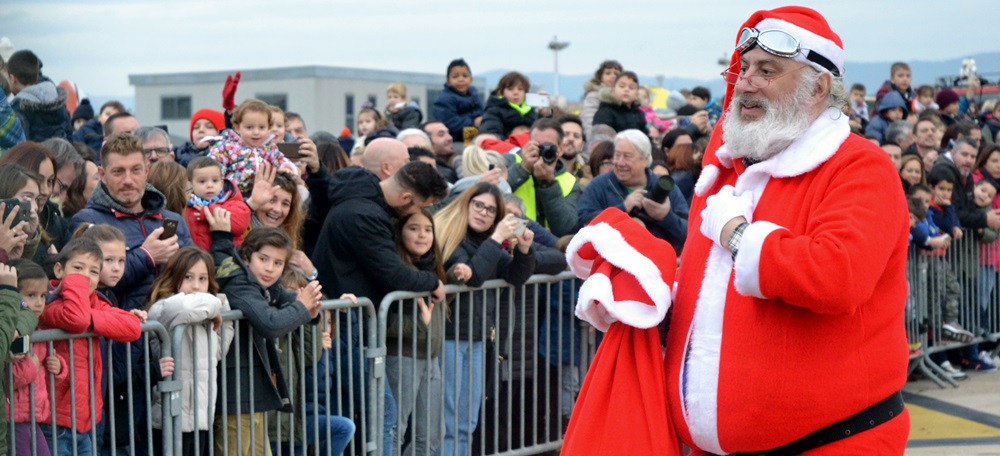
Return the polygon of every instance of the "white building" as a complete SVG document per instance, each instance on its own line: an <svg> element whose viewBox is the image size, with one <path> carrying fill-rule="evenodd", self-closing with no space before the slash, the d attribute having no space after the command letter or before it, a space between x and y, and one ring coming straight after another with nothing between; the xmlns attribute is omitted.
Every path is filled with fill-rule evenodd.
<svg viewBox="0 0 1000 456"><path fill-rule="evenodd" d="M393 71L323 66L303 66L280 68L243 70L236 97L237 103L250 98L257 98L302 116L310 133L325 130L337 135L346 125L353 132L356 126L356 115L365 102L371 102L383 113L387 104L386 89L390 83L399 81L406 84L409 98L420 105L425 121L433 119L430 106L443 89L446 75ZM221 93L227 77L238 70L222 71L129 75L129 83L135 87L135 114L141 125L166 125L173 136L187 138L190 126L190 115L202 108L221 110ZM473 83L481 94L485 94L485 80L475 77Z"/></svg>

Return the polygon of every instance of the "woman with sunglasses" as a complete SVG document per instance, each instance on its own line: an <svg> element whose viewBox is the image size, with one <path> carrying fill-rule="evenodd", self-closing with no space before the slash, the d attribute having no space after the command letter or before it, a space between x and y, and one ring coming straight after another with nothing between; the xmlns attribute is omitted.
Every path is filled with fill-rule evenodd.
<svg viewBox="0 0 1000 456"><path fill-rule="evenodd" d="M523 285L534 272L536 260L531 248L535 233L522 226L513 214L506 214L503 196L495 185L483 182L469 188L434 216L435 237L440 244L449 280L477 288L490 279L502 279L516 286ZM493 313L500 295L494 289L459 294L458 299L450 303L451 314L446 325L446 336L443 353L445 362L444 417L446 433L443 443L441 454L452 455L469 455L471 450L472 433L476 429L484 386L484 365L485 343L489 341L493 326Z"/></svg>

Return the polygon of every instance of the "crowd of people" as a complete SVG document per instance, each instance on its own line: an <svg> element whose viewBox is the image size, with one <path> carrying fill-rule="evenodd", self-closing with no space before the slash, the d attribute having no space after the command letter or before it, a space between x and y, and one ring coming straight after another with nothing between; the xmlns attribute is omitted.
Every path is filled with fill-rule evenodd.
<svg viewBox="0 0 1000 456"><path fill-rule="evenodd" d="M0 333L0 349L15 380L9 414L18 455L34 443L40 455L111 447L107 409L129 403L137 420L161 430L159 398L128 397L123 387L126 367L152 384L171 375L208 383L209 372L225 368L218 385L182 389L183 454L207 454L208 433L214 433L218 454L226 441L231 454L261 454L286 443L297 452L310 437L282 443L265 424L265 413L289 411L314 397L289 398L289 381L333 369L327 355L340 335L329 324L322 330L322 355L311 356L305 373L279 358L287 333L322 320L322 299L367 297L375 304L397 289L431 294L400 311L412 323L388 328L385 454L400 446L408 454L469 454L482 403L487 329L496 295L476 295L447 307L445 284L480 285L493 278L521 286L534 274L554 274L568 269L563 253L575 233L607 208L618 208L681 254L689 232L688 218L708 141L722 113L721 102L700 86L688 92L676 118L662 118L649 107L649 94L636 75L614 60L602 61L586 87L580 113L528 104L531 81L519 72L506 73L484 99L472 85L471 65L459 58L447 64L443 93L428 107L434 119L427 122L401 82L387 86L387 107L365 106L358 112L355 138L308 130L308 119L255 99L237 101L239 73L224 82L219 110L207 106L191 115L188 141L179 146L160 128L143 125L117 101L105 102L96 112L86 99L71 113L65 108L66 92L42 73L39 57L23 49L3 61L0 107ZM977 99L978 80L970 79L968 92L910 86L910 67L897 62L869 109L866 88L855 83L843 111L854 133L879 144L896 165L909 202L912 248L931 259L928 273L948 338L966 342L990 329L958 321L959 273L945 259L952 241L974 235L994 260L977 265L983 323L1000 264L1000 197L999 106ZM175 367L172 358L142 350L142 324L155 319L169 329L191 323L185 338L201 351L181 354L199 362ZM936 360L956 378L965 370L996 371L990 352L968 344L957 354L940 353ZM56 341L53 352L43 342L13 352L37 328L94 334L91 351ZM335 454L344 449L356 431L350 417L329 416ZM244 313L243 324L222 323L221 312L232 309ZM394 350L393 339L419 340L414 349ZM113 353L114 369L102 369L102 354ZM423 411L431 398L444 396L441 407ZM0 432L0 454L6 454L8 432ZM251 349L232 350L234 337ZM560 384L571 396L580 385ZM90 404L89 384L100 388ZM550 363L573 364L556 355ZM163 436L153 431L156 450Z"/></svg>

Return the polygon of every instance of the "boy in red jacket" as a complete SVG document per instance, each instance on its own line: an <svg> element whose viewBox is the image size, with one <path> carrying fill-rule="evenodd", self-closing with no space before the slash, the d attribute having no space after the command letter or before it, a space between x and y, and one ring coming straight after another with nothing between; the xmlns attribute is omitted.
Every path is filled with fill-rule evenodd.
<svg viewBox="0 0 1000 456"><path fill-rule="evenodd" d="M75 239L67 244L59 254L53 271L58 280L51 283L54 288L51 300L40 317L39 329L60 329L72 334L92 333L119 342L134 342L141 336L141 325L147 314L138 308L129 312L113 307L96 292L103 262L103 254L98 244L88 239ZM55 432L58 437L54 439L52 426L40 426L50 443L54 442L53 452L60 453L57 447L74 448L88 454L92 446L90 432L93 425L101 420L103 405L101 388L102 374L102 357L97 337L90 337L85 341L76 339L72 351L67 340L53 342L56 354L69 361L74 374L62 380L57 377L55 387L56 414L42 423L58 425ZM89 366L91 356L93 360L93 369ZM92 406L96 415L91 416Z"/></svg>
<svg viewBox="0 0 1000 456"><path fill-rule="evenodd" d="M221 165L211 157L197 157L188 164L187 173L192 186L192 194L189 199L184 214L194 244L207 251L211 250L212 241L209 226L203 211L220 207L227 210L231 215L231 232L234 236L234 245L239 247L250 225L251 210L244 201L240 191L232 182L223 178Z"/></svg>

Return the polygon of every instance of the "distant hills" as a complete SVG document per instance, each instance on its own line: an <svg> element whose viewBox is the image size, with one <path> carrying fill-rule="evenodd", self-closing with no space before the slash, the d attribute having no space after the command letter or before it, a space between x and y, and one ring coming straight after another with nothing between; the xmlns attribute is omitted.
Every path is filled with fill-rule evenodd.
<svg viewBox="0 0 1000 456"><path fill-rule="evenodd" d="M1000 78L1000 52L974 54L941 61L909 61L913 75L914 86L926 84L938 85L938 78L944 77L953 78L958 76L964 59L970 57L975 60L979 77L995 84ZM846 70L845 82L849 85L858 82L865 84L869 96L873 96L881 84L888 79L891 61L881 62L854 62L848 61L845 66ZM709 80L703 80L680 77L663 77L662 87L671 90L701 86L707 87L715 97L720 97L724 91L724 82L720 77ZM592 74L574 75L559 74L560 95L570 103L579 102L583 95L582 85L593 75ZM530 79L535 89L553 91L554 79L552 72L531 72L526 74ZM502 75L510 70L494 70L476 75L486 78L489 89L493 88ZM656 77L649 75L639 75L641 84L654 86L659 85Z"/></svg>

